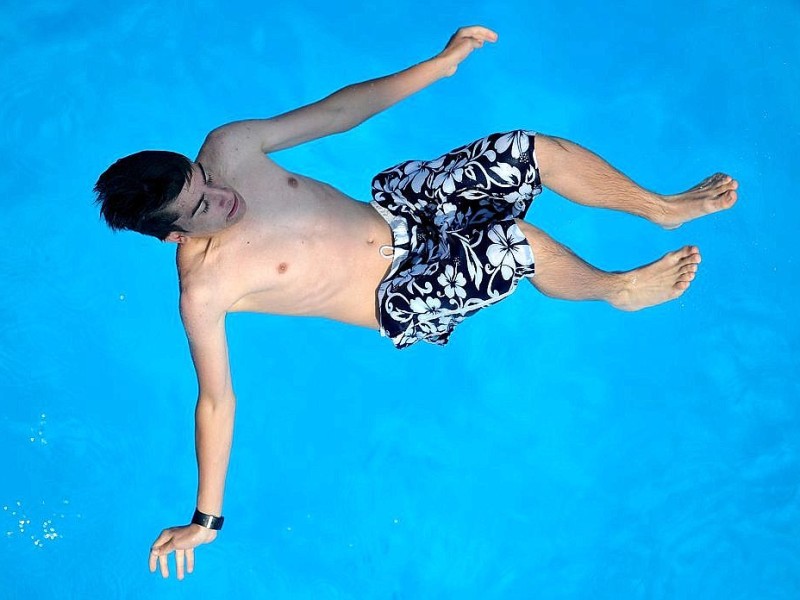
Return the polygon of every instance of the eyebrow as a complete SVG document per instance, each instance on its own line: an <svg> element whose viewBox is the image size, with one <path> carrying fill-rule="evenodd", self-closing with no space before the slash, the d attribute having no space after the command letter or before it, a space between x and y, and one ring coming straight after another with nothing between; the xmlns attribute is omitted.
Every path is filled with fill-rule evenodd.
<svg viewBox="0 0 800 600"><path fill-rule="evenodd" d="M194 218L199 209L203 202L204 202L205 198L204 193L200 199L200 200L191 215L191 218ZM201 163L197 162L198 166L203 174L204 183L207 183L207 176L204 168Z"/></svg>

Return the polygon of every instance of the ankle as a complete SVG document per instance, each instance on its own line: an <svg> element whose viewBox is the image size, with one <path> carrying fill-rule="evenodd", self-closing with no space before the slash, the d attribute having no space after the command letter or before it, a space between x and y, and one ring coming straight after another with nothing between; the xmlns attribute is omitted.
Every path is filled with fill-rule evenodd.
<svg viewBox="0 0 800 600"><path fill-rule="evenodd" d="M653 193L648 193L647 199L642 206L644 207L642 216L655 224L663 226L674 221L674 206L669 200L667 196Z"/></svg>
<svg viewBox="0 0 800 600"><path fill-rule="evenodd" d="M608 273L610 280L610 284L608 288L608 292L604 300L616 308L622 310L634 310L631 308L633 293L636 287L637 279L635 272L631 271L627 272L618 272Z"/></svg>

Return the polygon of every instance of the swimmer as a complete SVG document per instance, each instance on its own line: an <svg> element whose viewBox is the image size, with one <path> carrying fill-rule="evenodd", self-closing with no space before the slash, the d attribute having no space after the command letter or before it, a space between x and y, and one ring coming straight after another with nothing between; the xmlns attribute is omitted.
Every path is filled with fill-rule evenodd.
<svg viewBox="0 0 800 600"><path fill-rule="evenodd" d="M433 160L410 160L380 172L373 180L371 203L357 201L325 183L285 170L268 157L270 153L348 130L439 79L455 74L460 63L479 47L498 38L492 30L477 26L458 29L439 54L401 72L344 88L319 101L275 117L232 122L209 132L195 160L165 151L145 151L120 159L101 175L95 187L103 216L112 229L129 229L177 244L180 310L199 384L195 418L199 478L196 511L189 524L164 529L151 546L148 566L168 577L168 556L174 552L179 580L194 569L194 548L215 540L222 525L223 494L231 447L235 405L226 340L225 315L236 312L318 316L378 330L400 349L421 341L444 344L461 320L511 294L523 278L549 297L573 300L602 300L622 310L638 310L674 299L690 288L702 258L697 246L679 247L651 263L626 272L606 272L594 267L524 218L533 200L546 187L579 204L631 213L667 229L731 207L737 199L737 182L728 175L715 174L680 195L662 195L644 189L592 152L565 139L524 130L496 133L456 148Z"/></svg>

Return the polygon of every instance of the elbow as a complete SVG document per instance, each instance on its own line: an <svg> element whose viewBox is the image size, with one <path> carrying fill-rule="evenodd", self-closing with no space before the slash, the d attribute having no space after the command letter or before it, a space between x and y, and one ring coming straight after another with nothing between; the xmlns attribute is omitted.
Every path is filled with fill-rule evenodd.
<svg viewBox="0 0 800 600"><path fill-rule="evenodd" d="M329 126L331 132L336 133L342 133L350 130L356 127L361 121L356 118L353 112L344 107L340 106L331 109L328 114Z"/></svg>
<svg viewBox="0 0 800 600"><path fill-rule="evenodd" d="M216 429L228 427L232 427L235 419L235 398L232 396L223 401L211 399L207 397L201 397L198 401L194 413L196 427L203 429L209 427Z"/></svg>
<svg viewBox="0 0 800 600"><path fill-rule="evenodd" d="M222 410L231 410L235 409L236 399L233 391L223 392L224 393L215 394L201 393L198 397L196 408L197 411L212 412L216 412Z"/></svg>
<svg viewBox="0 0 800 600"><path fill-rule="evenodd" d="M325 112L325 117L328 122L328 130L332 133L341 133L352 129L361 123L364 119L358 117L357 110L354 109L353 95L351 89L357 87L353 85L345 88L323 100Z"/></svg>

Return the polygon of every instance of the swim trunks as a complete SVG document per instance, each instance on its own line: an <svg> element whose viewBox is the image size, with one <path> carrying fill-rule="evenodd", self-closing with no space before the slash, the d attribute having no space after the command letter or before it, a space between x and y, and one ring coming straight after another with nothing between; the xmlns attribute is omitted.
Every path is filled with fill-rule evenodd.
<svg viewBox="0 0 800 600"><path fill-rule="evenodd" d="M404 348L421 340L440 345L446 344L455 326L479 310L504 298L514 291L520 278L534 275L534 254L515 219L524 217L535 196L541 192L541 181L534 150L535 132L519 130L505 133L496 133L456 149L432 161L406 161L376 175L372 182L373 206L389 224L393 235L392 265L376 291L381 334L390 338L397 348Z"/></svg>

